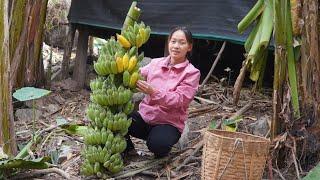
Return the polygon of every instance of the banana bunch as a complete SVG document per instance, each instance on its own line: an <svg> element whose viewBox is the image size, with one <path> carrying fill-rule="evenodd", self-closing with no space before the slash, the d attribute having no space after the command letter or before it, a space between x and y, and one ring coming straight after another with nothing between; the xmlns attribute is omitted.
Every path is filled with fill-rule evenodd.
<svg viewBox="0 0 320 180"><path fill-rule="evenodd" d="M97 146L89 146L82 152L82 156L86 159L87 159L89 163L94 164L96 162L103 163L110 159L111 154L110 150L105 147L102 148L101 146L95 147Z"/></svg>
<svg viewBox="0 0 320 180"><path fill-rule="evenodd" d="M108 111L104 108L97 104L92 103L90 104L89 105L87 109L87 115L91 121L95 121L97 119L103 119L107 116L107 112L110 113L109 111Z"/></svg>
<svg viewBox="0 0 320 180"><path fill-rule="evenodd" d="M137 59L136 56L131 57L129 61L128 62L128 68L125 70L124 70L122 79L123 83L123 85L132 89L134 89L136 87L136 83L138 79L141 79L141 75L139 73L139 67L138 62L143 61L141 60L145 57L144 56L142 52L138 57Z"/></svg>
<svg viewBox="0 0 320 180"><path fill-rule="evenodd" d="M80 171L87 176L95 175L101 178L106 178L113 174L122 170L123 166L123 162L120 154L124 151L127 145L125 136L133 120L127 116L134 110L134 105L132 98L133 93L136 89L136 82L142 78L139 72L140 63L144 57L144 52L139 54L138 50L142 45L146 43L150 36L150 27L145 25L143 22L139 23L135 22L130 24L121 31L121 34L116 34L116 38L112 37L106 41L99 52L99 58L94 64L94 69L99 76L90 82L90 87L92 91L90 95L90 103L87 108L86 112L89 120L88 131L84 136L85 150L81 153L84 160Z"/></svg>
<svg viewBox="0 0 320 180"><path fill-rule="evenodd" d="M151 30L149 26L145 26L145 25L142 21L139 25L136 21L134 24L134 26L129 26L127 30L122 31L122 34L117 34L117 41L126 49L131 48L129 47L135 46L138 48L142 46L143 44L147 42L150 36Z"/></svg>
<svg viewBox="0 0 320 180"><path fill-rule="evenodd" d="M110 154L120 153L124 151L126 147L126 141L122 136L116 135L113 139L106 142L104 147L110 151L112 153Z"/></svg>
<svg viewBox="0 0 320 180"><path fill-rule="evenodd" d="M105 78L103 77L98 77L90 82L90 89L93 91L100 89L103 89Z"/></svg>
<svg viewBox="0 0 320 180"><path fill-rule="evenodd" d="M106 168L112 173L118 173L123 167L123 162L121 158L121 155L118 153L114 154L113 154L108 161L107 161L102 165Z"/></svg>
<svg viewBox="0 0 320 180"><path fill-rule="evenodd" d="M96 127L95 129L91 128L89 128L87 133L84 138L84 140L85 144L90 145L103 145L108 141L112 140L114 137L113 133L109 129L105 128L99 129Z"/></svg>
<svg viewBox="0 0 320 180"><path fill-rule="evenodd" d="M96 72L99 76L105 76L111 74L118 74L127 71L131 72L135 70L137 71L138 70L137 63L141 61L143 59L144 55L142 52L138 57L137 54L137 49L134 45L127 54L122 52L118 53L115 53L114 57L109 58L99 58L97 62L94 63L94 68ZM103 54L99 56L101 57L105 57L105 55Z"/></svg>
<svg viewBox="0 0 320 180"><path fill-rule="evenodd" d="M106 43L101 50L101 52L97 62L94 62L94 68L98 75L101 76L105 76L109 74L117 74L118 72L117 64L116 62L116 58L123 55L126 51L114 38L115 37L111 37Z"/></svg>
<svg viewBox="0 0 320 180"><path fill-rule="evenodd" d="M92 92L90 97L93 102L98 104L102 106L106 106L121 105L127 103L132 97L132 92L128 89L127 89L122 86L117 87L119 88L112 87L114 88L104 89L99 89Z"/></svg>
<svg viewBox="0 0 320 180"><path fill-rule="evenodd" d="M113 60L114 57L118 54L124 54L126 51L119 42L117 42L113 36L108 40L107 40L106 44L102 47L98 61L109 61Z"/></svg>
<svg viewBox="0 0 320 180"><path fill-rule="evenodd" d="M132 121L131 119L127 119L127 115L124 113L122 113L122 112L115 115L113 115L109 110L106 115L105 118L97 117L93 120L91 120L91 126L101 128L107 128L112 131L115 132L117 132L125 135L127 132L127 130L130 126Z"/></svg>
<svg viewBox="0 0 320 180"><path fill-rule="evenodd" d="M131 113L134 109L134 105L132 101L128 101L125 105L122 106L122 112L123 112L127 115Z"/></svg>
<svg viewBox="0 0 320 180"><path fill-rule="evenodd" d="M102 173L104 173L103 167L107 169L112 173L118 173L123 167L123 163L121 159L121 155L119 153L115 153L117 154L114 154L105 159L98 159L99 160L92 163L88 160L85 160L81 168L82 175L83 174L87 176L93 175L97 175L99 177L103 177ZM98 158L101 156L97 154L95 154L94 157L94 159ZM100 163L101 160L105 161ZM92 156L91 156L87 158L92 158Z"/></svg>
<svg viewBox="0 0 320 180"><path fill-rule="evenodd" d="M87 176L95 175L97 174L101 174L101 166L99 162L91 163L86 159L82 165L81 168L81 173Z"/></svg>

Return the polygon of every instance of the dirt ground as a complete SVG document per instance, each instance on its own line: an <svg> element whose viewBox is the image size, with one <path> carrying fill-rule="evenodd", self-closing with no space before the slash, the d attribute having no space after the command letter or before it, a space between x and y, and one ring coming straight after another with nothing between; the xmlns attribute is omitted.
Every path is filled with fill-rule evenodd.
<svg viewBox="0 0 320 180"><path fill-rule="evenodd" d="M165 163L157 162L152 167L128 177L122 178L123 179L200 179L201 176L202 148L196 150L199 143L203 137L202 135L212 121L218 121L229 118L240 109L249 103L253 103L251 107L241 115L243 120L238 124L238 131L252 133L252 130L248 129L248 125L257 121L263 117L270 120L272 109L270 100L271 96L253 92L249 90L242 91L239 104L235 107L232 103L232 88L225 86L218 82L212 82L205 86L201 96L198 95L189 107L189 118L187 122L189 131L183 138L183 141L174 146L168 160ZM36 157L48 156L52 158L54 163L51 165L62 170L76 179L87 179L81 175L79 171L82 161L80 153L83 147L83 138L79 136L69 134L64 130L59 127L50 129L50 127L57 125L57 119L63 119L72 124L84 125L88 123L85 112L87 106L89 101L90 91L86 89L78 90L74 87L74 82L70 79L59 82L53 83L51 88L52 92L49 96L36 100L37 117L36 122L36 130L42 130L48 128L49 130L43 134L42 138L35 148L35 152L32 155ZM138 154L125 160L126 164L124 171L128 174L136 169L154 161L153 155L148 150L145 144L142 140L134 139L135 146ZM16 130L18 143L23 145L31 138L32 132L32 118L20 118L16 117ZM36 178L40 179L65 179L56 173L51 173ZM17 109L30 109L30 102L23 104L16 102ZM185 163L184 162L190 155L194 156ZM24 172L20 174L28 174L28 172Z"/></svg>

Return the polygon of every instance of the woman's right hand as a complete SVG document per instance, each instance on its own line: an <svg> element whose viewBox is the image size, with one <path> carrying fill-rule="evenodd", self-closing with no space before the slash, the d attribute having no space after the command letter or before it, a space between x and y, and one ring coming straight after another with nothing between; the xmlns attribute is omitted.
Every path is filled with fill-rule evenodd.
<svg viewBox="0 0 320 180"><path fill-rule="evenodd" d="M137 84L137 88L139 91L144 93L150 95L156 92L157 90L150 85L150 84L145 81L141 80L138 80L136 86Z"/></svg>

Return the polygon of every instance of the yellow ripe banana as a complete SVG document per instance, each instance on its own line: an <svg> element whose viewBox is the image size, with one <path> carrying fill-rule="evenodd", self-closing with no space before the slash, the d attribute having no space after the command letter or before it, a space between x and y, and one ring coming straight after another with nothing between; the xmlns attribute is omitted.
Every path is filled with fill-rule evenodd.
<svg viewBox="0 0 320 180"><path fill-rule="evenodd" d="M130 42L123 36L118 34L116 34L118 42L122 45L120 46L123 46L125 48L130 48L131 46Z"/></svg>
<svg viewBox="0 0 320 180"><path fill-rule="evenodd" d="M117 57L116 60L117 67L118 73L119 73L123 72L124 68L123 67L123 59L121 57Z"/></svg>
<svg viewBox="0 0 320 180"><path fill-rule="evenodd" d="M137 63L137 57L136 56L132 56L129 61L128 70L130 72L134 69Z"/></svg>
<svg viewBox="0 0 320 180"><path fill-rule="evenodd" d="M134 72L131 76L130 78L129 85L130 88L134 88L136 85L137 79L138 81L139 76L138 72Z"/></svg>
<svg viewBox="0 0 320 180"><path fill-rule="evenodd" d="M143 38L140 34L140 32L136 37L136 45L138 48L142 46L143 42Z"/></svg>
<svg viewBox="0 0 320 180"><path fill-rule="evenodd" d="M126 54L122 57L123 65L123 69L126 70L128 69L129 63L129 57L127 53L124 53Z"/></svg>

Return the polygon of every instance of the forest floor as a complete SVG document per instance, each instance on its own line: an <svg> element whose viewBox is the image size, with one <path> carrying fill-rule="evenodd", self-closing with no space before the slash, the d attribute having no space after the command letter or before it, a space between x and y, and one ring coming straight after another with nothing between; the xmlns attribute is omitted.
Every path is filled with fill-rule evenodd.
<svg viewBox="0 0 320 180"><path fill-rule="evenodd" d="M202 94L197 96L191 104L189 108L189 117L187 121L187 126L188 132L184 134L179 142L173 148L168 158L166 159L155 160L152 154L148 150L144 142L138 139L134 139L135 146L138 154L125 160L126 166L123 172L117 178L123 177L123 179L200 179L201 175L203 136L212 122L220 122L231 117L243 107L247 107L239 116L242 120L237 125L237 131L268 137L272 110L271 101L271 96L253 92L249 90L242 90L240 100L237 106L234 106L232 102L232 88L224 85L217 81L212 81L204 87ZM68 79L63 81L52 83L51 88L52 93L46 97L36 100L36 130L41 130L48 129L43 134L32 155L38 157L47 156L51 157L53 163L53 167L59 168L72 177L76 179L85 179L80 173L80 168L82 161L80 153L84 146L82 137L68 133L58 125L62 122L70 124L84 125L88 124L88 120L86 116L86 108L89 102L90 90L84 89L78 90L72 80ZM27 102L19 107L15 112L17 139L19 144L24 144L31 139L32 131L32 114L31 103ZM51 173L46 175L36 178L47 179L66 179L57 173ZM33 175L34 171L21 173L26 177L26 174Z"/></svg>

